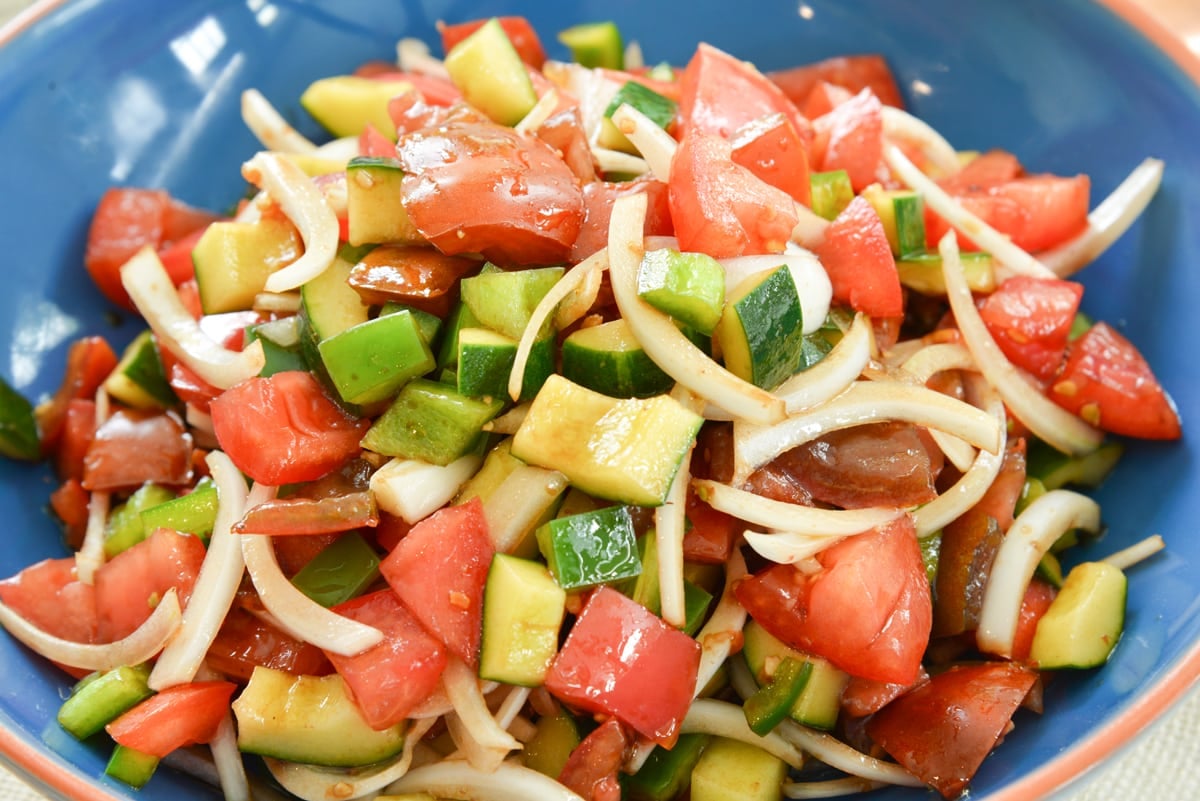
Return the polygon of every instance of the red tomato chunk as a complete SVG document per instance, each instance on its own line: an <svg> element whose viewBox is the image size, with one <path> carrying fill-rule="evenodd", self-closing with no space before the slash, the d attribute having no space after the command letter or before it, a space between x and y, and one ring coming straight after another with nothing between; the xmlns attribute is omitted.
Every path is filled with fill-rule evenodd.
<svg viewBox="0 0 1200 801"><path fill-rule="evenodd" d="M143 701L108 725L106 729L116 742L126 747L161 758L184 746L209 742L215 737L219 726L229 712L229 702L237 686L231 682L223 681L202 681L170 687Z"/></svg>

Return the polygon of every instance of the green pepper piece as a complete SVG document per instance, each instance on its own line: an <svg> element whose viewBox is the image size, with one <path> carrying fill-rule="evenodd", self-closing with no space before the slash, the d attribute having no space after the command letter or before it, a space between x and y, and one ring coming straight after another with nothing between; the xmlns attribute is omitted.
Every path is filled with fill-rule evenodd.
<svg viewBox="0 0 1200 801"><path fill-rule="evenodd" d="M358 596L378 578L380 560L378 555L362 536L354 531L338 538L309 561L292 579L293 585L311 599L328 608Z"/></svg>
<svg viewBox="0 0 1200 801"><path fill-rule="evenodd" d="M11 387L4 379L0 377L0 452L13 459L36 460L42 456L37 424L32 405L27 399Z"/></svg>
<svg viewBox="0 0 1200 801"><path fill-rule="evenodd" d="M167 528L183 533L192 533L207 542L212 532L215 521L218 500L216 486L210 478L206 477L199 481L193 491L187 494L141 510L141 520L144 531L152 532L159 528Z"/></svg>
<svg viewBox="0 0 1200 801"><path fill-rule="evenodd" d="M763 737L775 728L787 716L806 685L812 670L812 665L806 660L798 660L792 657L785 657L777 667L769 682L744 701L743 707L746 719L752 731Z"/></svg>
<svg viewBox="0 0 1200 801"><path fill-rule="evenodd" d="M106 557L111 558L145 539L147 532L141 516L142 511L175 499L175 492L165 487L151 483L146 483L135 491L126 501L112 512L107 523L104 547ZM156 529L148 529L151 534Z"/></svg>
<svg viewBox="0 0 1200 801"><path fill-rule="evenodd" d="M105 769L106 775L136 789L143 787L150 779L155 771L160 760L155 756L118 744L115 748Z"/></svg>
<svg viewBox="0 0 1200 801"><path fill-rule="evenodd" d="M691 772L711 738L707 734L689 733L681 735L671 750L656 746L642 767L634 775L620 774L620 779L625 796L635 801L667 801L679 797L690 781Z"/></svg>
<svg viewBox="0 0 1200 801"><path fill-rule="evenodd" d="M153 692L148 685L149 667L145 664L136 666L123 666L101 673L91 674L80 681L60 708L56 719L63 728L78 739L83 740L99 732L104 726L141 701L151 696Z"/></svg>

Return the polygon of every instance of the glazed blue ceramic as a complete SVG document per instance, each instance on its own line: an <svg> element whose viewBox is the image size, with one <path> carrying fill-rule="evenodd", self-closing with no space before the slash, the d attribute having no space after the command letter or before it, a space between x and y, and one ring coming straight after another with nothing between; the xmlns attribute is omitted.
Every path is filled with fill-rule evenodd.
<svg viewBox="0 0 1200 801"><path fill-rule="evenodd" d="M1200 502L1200 382L1192 349L1200 290L1200 155L1200 91L1184 70L1110 8L1081 0L855 0L772 0L735 4L722 0L578 0L567 2L468 0L83 0L55 5L0 48L0 248L0 373L31 398L51 393L60 378L69 341L83 332L100 332L123 345L139 325L100 301L81 265L89 214L108 185L161 186L194 205L225 210L244 192L238 167L257 147L239 119L240 91L256 86L305 133L319 135L296 101L311 79L350 70L366 59L391 57L396 38L413 35L436 43L435 22L517 12L531 16L552 54L564 58L552 34L572 23L611 18L641 44L648 60L683 63L701 39L770 69L849 52L883 52L893 65L910 106L962 149L1000 147L1016 152L1031 170L1092 176L1094 199L1104 197L1145 155L1167 163L1164 185L1142 221L1085 274L1084 311L1113 323L1144 352L1181 410L1187 435L1180 444L1136 444L1100 493L1108 535L1082 557L1100 556L1156 532L1166 537L1168 551L1131 571L1127 633L1106 669L1056 680L1046 693L1044 717L1020 713L1016 730L985 763L971 788L975 801L1036 798L1110 752L1180 694L1200 663L1200 538L1195 535ZM102 778L108 750L102 743L75 743L53 720L70 681L7 637L0 638L0 751L54 791L81 798L155 801L217 798L216 791L166 770L137 793ZM34 561L67 553L45 507L54 483L50 469L0 462L0 575L8 576ZM880 801L930 798L924 791L887 790L870 795Z"/></svg>

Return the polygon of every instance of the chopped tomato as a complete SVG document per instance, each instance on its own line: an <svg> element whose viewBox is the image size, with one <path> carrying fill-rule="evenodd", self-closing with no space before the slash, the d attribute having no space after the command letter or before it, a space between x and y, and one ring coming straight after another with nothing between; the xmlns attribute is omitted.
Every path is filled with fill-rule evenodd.
<svg viewBox="0 0 1200 801"><path fill-rule="evenodd" d="M935 788L947 799L957 798L1006 729L1012 716L1037 679L1037 672L1012 663L996 662L974 665L956 666L934 677L905 694L874 715L867 723L866 731L872 739L919 779Z"/></svg>
<svg viewBox="0 0 1200 801"><path fill-rule="evenodd" d="M47 559L25 568L15 576L0 581L0 601L33 625L51 635L74 642L85 643L99 642L95 586L78 581L76 574L76 561L73 556L59 559Z"/></svg>
<svg viewBox="0 0 1200 801"><path fill-rule="evenodd" d="M91 446L97 429L95 401L88 399L72 399L66 405L64 419L60 425L54 457L55 469L61 479L83 479L85 470L84 461Z"/></svg>
<svg viewBox="0 0 1200 801"><path fill-rule="evenodd" d="M105 727L109 735L118 743L126 747L161 758L182 747L209 742L215 737L219 726L230 710L230 700L237 687L230 681L200 681L169 687L141 702Z"/></svg>
<svg viewBox="0 0 1200 801"><path fill-rule="evenodd" d="M681 76L679 113L682 134L703 133L728 138L744 125L771 113L782 113L801 133L808 133L808 123L778 86L771 82L751 64L707 44L701 43Z"/></svg>
<svg viewBox="0 0 1200 801"><path fill-rule="evenodd" d="M962 206L1011 239L1019 248L1032 252L1048 249L1078 234L1086 227L1089 208L1090 180L1086 175L1067 177L1043 174L1021 176L1007 181L951 192ZM925 215L927 242L932 249L949 228L943 219L927 207Z"/></svg>
<svg viewBox="0 0 1200 801"><path fill-rule="evenodd" d="M786 192L797 202L806 206L810 204L811 192L807 146L792 122L782 113L774 113L742 125L732 136L732 161L748 169L763 181Z"/></svg>
<svg viewBox="0 0 1200 801"><path fill-rule="evenodd" d="M316 378L308 372L286 371L267 377L251 378L226 391L210 404L213 429L219 444L238 468L258 482L274 486L315 480L336 469L358 453L360 441L370 421L352 418L326 396Z"/></svg>
<svg viewBox="0 0 1200 801"><path fill-rule="evenodd" d="M401 722L438 687L447 659L445 646L427 632L391 589L384 589L335 606L333 612L379 629L384 633L383 641L366 651L349 657L331 653L327 654L368 724L376 730L382 730Z"/></svg>
<svg viewBox="0 0 1200 801"><path fill-rule="evenodd" d="M50 504L54 513L64 526L66 544L73 549L78 549L82 543L89 515L90 494L84 490L79 478L68 478L50 495Z"/></svg>
<svg viewBox="0 0 1200 801"><path fill-rule="evenodd" d="M387 136L378 130L372 123L368 122L359 137L358 151L360 156L371 157L380 157L395 158L395 143Z"/></svg>
<svg viewBox="0 0 1200 801"><path fill-rule="evenodd" d="M482 623L483 591L495 547L490 538L481 500L477 498L465 504L443 508L416 524L381 563L380 570L387 582L424 627L445 644L450 652L472 666L477 665Z"/></svg>
<svg viewBox="0 0 1200 801"><path fill-rule="evenodd" d="M1024 170L1015 155L1003 150L993 149L972 158L957 172L938 181L939 185L948 192L955 194L977 192L1010 181L1023 175Z"/></svg>
<svg viewBox="0 0 1200 801"><path fill-rule="evenodd" d="M117 365L119 359L104 337L90 336L75 341L68 350L67 361L63 379L51 400L38 406L35 411L43 449L49 451L55 448L64 424L69 402L75 399L92 399L100 386Z"/></svg>
<svg viewBox="0 0 1200 801"><path fill-rule="evenodd" d="M186 605L207 550L198 537L163 528L152 533L144 540L119 553L97 570L94 579L98 621L98 633L102 642L114 641L129 635L149 617L158 601L171 588L175 588L181 607Z"/></svg>
<svg viewBox="0 0 1200 801"><path fill-rule="evenodd" d="M429 247L394 245L381 245L368 252L351 271L348 282L368 304L381 305L389 301L401 302L439 317L447 317L459 296L459 282L461 278L476 273L482 265L477 259L449 256Z"/></svg>
<svg viewBox="0 0 1200 801"><path fill-rule="evenodd" d="M584 216L578 237L573 244L570 259L577 263L607 246L608 227L614 202L617 198L641 192L647 195L647 211L644 226L645 236L672 235L674 231L668 197L668 184L652 178L639 178L631 181L619 182L594 181L583 186Z"/></svg>
<svg viewBox="0 0 1200 801"><path fill-rule="evenodd" d="M118 409L97 428L84 459L83 486L92 491L135 489L147 482L178 486L188 484L192 479L191 459L193 447L192 436L174 413L168 412Z"/></svg>
<svg viewBox="0 0 1200 801"><path fill-rule="evenodd" d="M435 76L412 72L405 72L397 71L395 65L390 65L389 71L367 76L379 81L408 82L424 102L437 107L449 107L463 99L460 90L451 82L447 79Z"/></svg>
<svg viewBox="0 0 1200 801"><path fill-rule="evenodd" d="M535 135L559 153L571 171L585 187L597 179L596 166L583 124L582 115L578 102L560 97L559 105L535 131Z"/></svg>
<svg viewBox="0 0 1200 801"><path fill-rule="evenodd" d="M721 137L696 131L683 138L673 159L669 183L669 206L681 250L705 252L717 259L740 255L782 252L798 219L791 196L761 180L746 168L733 162L731 144Z"/></svg>
<svg viewBox="0 0 1200 801"><path fill-rule="evenodd" d="M1072 324L1083 293L1083 285L1074 282L1057 279L1013 275L979 303L980 313L989 331L1003 352L1013 363L1044 381L1052 378L1062 364Z"/></svg>
<svg viewBox="0 0 1200 801"><path fill-rule="evenodd" d="M884 104L904 108L904 102L893 73L883 56L876 54L860 54L829 58L815 63L768 73L768 77L790 98L799 106L804 106L814 88L822 81L848 90L854 94L868 87Z"/></svg>
<svg viewBox="0 0 1200 801"><path fill-rule="evenodd" d="M316 499L293 497L268 501L249 510L244 517L233 526L233 532L288 537L342 532L363 527L373 527L379 522L374 494L363 491Z"/></svg>
<svg viewBox="0 0 1200 801"><path fill-rule="evenodd" d="M551 264L565 260L579 231L583 213L582 189L570 168L546 142L482 119L451 119L440 125L400 135L397 153L406 174L402 183L403 204L414 226L434 245L447 254L478 253L503 265Z"/></svg>
<svg viewBox="0 0 1200 801"><path fill-rule="evenodd" d="M618 719L610 718L590 733L570 754L558 778L558 782L587 801L620 801L621 791L618 774L624 761L626 748L630 745L629 738Z"/></svg>
<svg viewBox="0 0 1200 801"><path fill-rule="evenodd" d="M842 709L852 716L861 717L873 714L914 686L929 679L929 674L922 665L915 681L909 684L881 682L852 676L843 689L841 701Z"/></svg>
<svg viewBox="0 0 1200 801"><path fill-rule="evenodd" d="M724 564L729 558L736 540L745 525L729 514L716 510L698 497L693 489L689 488L687 497L685 514L690 525L685 533L683 541L683 550L684 558L691 561L713 564Z"/></svg>
<svg viewBox="0 0 1200 801"><path fill-rule="evenodd" d="M195 230L161 249L158 254L161 262L168 275L177 287L181 284L193 279L195 274L192 253L195 247L207 228L203 227Z"/></svg>
<svg viewBox="0 0 1200 801"><path fill-rule="evenodd" d="M822 568L814 573L805 573L790 565L774 565L738 583L735 596L752 617L777 638L800 650L822 656L852 675L884 682L910 684L916 679L929 637L932 610L929 586L911 518L905 516L888 525L845 539L816 556Z"/></svg>
<svg viewBox="0 0 1200 801"><path fill-rule="evenodd" d="M1058 590L1051 584L1035 577L1030 583L1024 594L1012 646L1011 657L1013 661L1028 662L1034 636L1039 622L1057 596Z"/></svg>
<svg viewBox="0 0 1200 801"><path fill-rule="evenodd" d="M832 108L829 112L813 121L815 133L811 151L813 164L818 171L845 170L855 191L859 191L876 181L883 148L882 105L877 97L865 89L852 98Z"/></svg>
<svg viewBox="0 0 1200 801"><path fill-rule="evenodd" d="M569 704L594 712L613 716L646 737L668 748L674 743L691 702L699 663L700 643L666 623L637 602L604 585L591 593L547 675L545 685L552 694Z"/></svg>
<svg viewBox="0 0 1200 801"><path fill-rule="evenodd" d="M801 106L802 112L811 120L826 114L836 106L847 101L855 94L844 88L825 81L818 81L809 93Z"/></svg>
<svg viewBox="0 0 1200 801"><path fill-rule="evenodd" d="M1094 325L1070 346L1065 366L1051 387L1049 395L1056 403L1105 431L1132 437L1151 439L1178 439L1181 435L1181 422L1173 401L1160 384L1142 355L1132 343L1107 324L1101 322Z"/></svg>
<svg viewBox="0 0 1200 801"><path fill-rule="evenodd" d="M900 317L904 314L903 297L898 272L882 222L870 202L860 196L854 199L827 228L824 241L814 249L830 278L835 299L876 318Z"/></svg>
<svg viewBox="0 0 1200 801"><path fill-rule="evenodd" d="M261 666L283 671L296 675L326 675L332 671L332 667L318 646L297 639L240 606L234 606L225 617L220 629L205 655L206 665L232 679L243 682L249 681L254 668Z"/></svg>
<svg viewBox="0 0 1200 801"><path fill-rule="evenodd" d="M522 60L535 69L540 69L546 60L544 49L536 32L527 19L521 16L501 16L498 21ZM447 24L439 22L438 28L441 35L444 52L447 53L457 44L486 23L489 19L480 19L456 24Z"/></svg>

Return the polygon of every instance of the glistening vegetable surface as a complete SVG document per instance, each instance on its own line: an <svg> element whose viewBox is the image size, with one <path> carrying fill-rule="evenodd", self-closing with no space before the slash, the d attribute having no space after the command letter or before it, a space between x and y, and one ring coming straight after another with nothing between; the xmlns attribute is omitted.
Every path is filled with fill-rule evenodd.
<svg viewBox="0 0 1200 801"><path fill-rule="evenodd" d="M1135 154L1134 158L1139 157L1145 152L1145 148L1140 146L1138 147L1133 147L1133 149L1130 149L1130 152L1134 152ZM984 146L990 144L990 141L980 138L978 142L979 146ZM1022 156L1026 156L1025 155L1026 150L1022 149L1019 146L1013 145L1013 149L1018 151L1022 153ZM1099 313L1104 317L1111 319L1115 319L1114 315L1104 314L1103 311ZM1183 396L1178 395L1177 389L1177 399L1181 399L1181 403L1186 403ZM686 53L675 57L681 60L685 57ZM943 121L938 121L938 125L944 128ZM1145 338L1138 338L1139 343L1145 342ZM637 30L637 34L642 38L641 30ZM1088 166L1087 171L1093 171L1090 164ZM1153 360L1152 356L1152 360L1157 366L1158 360ZM754 60L762 61L762 59L758 59L756 55ZM1091 294L1087 296L1091 299L1092 295ZM1087 311L1092 311L1091 306ZM1036 156L1034 156L1034 161L1036 161ZM1104 264L1109 264L1107 260ZM1043 163L1038 162L1040 166ZM1175 387L1172 387L1172 390L1175 390ZM955 142L959 140L955 138ZM1171 163L1173 164L1176 162L1172 161ZM781 61L779 66L782 66ZM1067 169L1065 166L1063 169ZM844 49L849 49L847 48L841 48ZM1186 406L1183 407L1186 408ZM730 48L733 49L735 48ZM936 96L936 91L935 94ZM953 133L952 136L953 138Z"/></svg>

